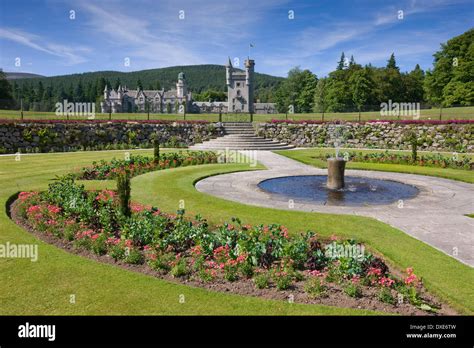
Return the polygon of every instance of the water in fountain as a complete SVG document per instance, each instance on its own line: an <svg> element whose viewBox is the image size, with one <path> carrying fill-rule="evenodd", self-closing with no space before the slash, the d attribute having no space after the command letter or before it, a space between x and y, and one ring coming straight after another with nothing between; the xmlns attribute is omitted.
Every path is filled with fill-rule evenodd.
<svg viewBox="0 0 474 348"><path fill-rule="evenodd" d="M419 192L417 188L413 186L394 181L351 176L345 177L346 187L337 190L329 189L326 184L327 180L327 176L309 175L304 176L294 176L274 178L263 181L258 184L259 188L273 195L272 199L292 200L296 202L338 206L360 206L389 204L415 197Z"/></svg>

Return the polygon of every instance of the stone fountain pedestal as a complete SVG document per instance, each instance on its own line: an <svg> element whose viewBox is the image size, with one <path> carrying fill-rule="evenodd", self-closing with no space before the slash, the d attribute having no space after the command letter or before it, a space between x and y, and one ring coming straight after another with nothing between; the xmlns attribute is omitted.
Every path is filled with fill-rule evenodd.
<svg viewBox="0 0 474 348"><path fill-rule="evenodd" d="M327 188L332 190L336 190L341 189L345 186L344 182L345 160L341 158L329 158L327 161L328 171L327 184Z"/></svg>

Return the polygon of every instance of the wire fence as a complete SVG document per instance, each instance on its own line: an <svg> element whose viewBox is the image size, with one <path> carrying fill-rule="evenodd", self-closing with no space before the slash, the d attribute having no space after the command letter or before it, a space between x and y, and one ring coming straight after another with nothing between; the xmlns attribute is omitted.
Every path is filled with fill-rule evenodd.
<svg viewBox="0 0 474 348"><path fill-rule="evenodd" d="M433 120L474 119L474 106L454 106L447 108L422 106L418 108L392 108L385 110L379 107L379 111L368 111L348 110L344 112L290 113L253 114L243 113L161 113L144 112L130 113L103 113L87 111L83 112L65 110L61 112L50 112L30 110L24 110L20 108L8 109L0 109L0 119L12 119L16 120L29 119L38 119L47 120L51 119L80 120L94 119L99 120L128 120L132 121L145 120L204 120L212 122L265 122L273 120L279 120L300 121L304 120L327 121L341 120L350 121L385 120L411 120L415 119L426 120ZM375 106L366 106L360 109L375 109Z"/></svg>

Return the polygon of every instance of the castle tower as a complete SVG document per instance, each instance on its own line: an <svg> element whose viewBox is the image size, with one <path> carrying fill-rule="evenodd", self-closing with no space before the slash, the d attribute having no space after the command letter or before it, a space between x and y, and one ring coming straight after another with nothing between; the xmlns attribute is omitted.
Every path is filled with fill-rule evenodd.
<svg viewBox="0 0 474 348"><path fill-rule="evenodd" d="M228 90L228 112L233 112L254 113L254 69L255 61L249 59L245 60L245 71L238 71L234 70L229 58L229 60L226 66L226 82Z"/></svg>
<svg viewBox="0 0 474 348"><path fill-rule="evenodd" d="M229 56L228 63L226 65L226 85L229 86L230 86L231 82L231 77L233 69L231 61Z"/></svg>
<svg viewBox="0 0 474 348"><path fill-rule="evenodd" d="M187 94L187 87L186 83L185 74L182 72L181 71L178 75L178 81L176 85L177 95L178 98L186 98Z"/></svg>
<svg viewBox="0 0 474 348"><path fill-rule="evenodd" d="M248 89L248 102L249 108L248 112L253 113L254 111L254 70L255 62L249 58L245 61L246 83L246 85Z"/></svg>

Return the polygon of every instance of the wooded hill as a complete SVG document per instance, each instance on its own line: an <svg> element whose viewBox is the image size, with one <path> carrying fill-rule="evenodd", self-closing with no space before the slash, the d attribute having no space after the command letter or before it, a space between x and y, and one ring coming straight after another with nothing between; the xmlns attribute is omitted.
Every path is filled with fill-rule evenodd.
<svg viewBox="0 0 474 348"><path fill-rule="evenodd" d="M165 91L176 87L177 77L180 72L185 72L188 89L194 93L200 93L207 90L226 91L225 76L225 67L220 65L191 65L189 66L178 66L129 72L108 71L90 72L85 73L48 77L23 79L14 81L20 86L29 85L36 89L40 81L45 89L50 85L53 91L61 89L68 90L71 85L73 90L80 82L86 91L88 85L93 85L103 78L111 87L116 88L118 84L125 85L130 89L136 89L139 83L143 89L154 89L165 88ZM255 72L256 94L265 94L265 90L274 90L284 79L280 77L257 73Z"/></svg>

